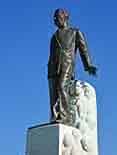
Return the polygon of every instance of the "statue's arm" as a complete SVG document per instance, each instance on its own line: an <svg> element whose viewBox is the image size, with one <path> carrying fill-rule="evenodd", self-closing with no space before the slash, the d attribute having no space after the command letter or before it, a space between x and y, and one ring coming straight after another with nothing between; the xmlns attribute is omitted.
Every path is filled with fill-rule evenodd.
<svg viewBox="0 0 117 155"><path fill-rule="evenodd" d="M56 44L55 46L56 43L55 40L55 35L53 35L50 41L50 47L49 60L48 62L51 63L54 61L55 49Z"/></svg>
<svg viewBox="0 0 117 155"><path fill-rule="evenodd" d="M50 41L50 50L49 54L48 67L48 78L52 78L52 77L54 73L53 74L54 70L54 63L55 59L54 61L55 57L55 39L54 35L53 35Z"/></svg>
<svg viewBox="0 0 117 155"><path fill-rule="evenodd" d="M90 74L95 75L96 75L97 68L92 64L92 61L90 56L89 53L86 39L83 33L82 33L79 29L76 33L77 46L78 46L81 59L85 70L86 71Z"/></svg>

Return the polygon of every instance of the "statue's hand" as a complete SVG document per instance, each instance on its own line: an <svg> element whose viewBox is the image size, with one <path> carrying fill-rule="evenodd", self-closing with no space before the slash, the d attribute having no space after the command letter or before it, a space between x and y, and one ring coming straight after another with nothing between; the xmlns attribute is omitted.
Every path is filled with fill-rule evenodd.
<svg viewBox="0 0 117 155"><path fill-rule="evenodd" d="M94 66L92 65L90 66L85 70L90 74L88 75L97 76L97 67Z"/></svg>

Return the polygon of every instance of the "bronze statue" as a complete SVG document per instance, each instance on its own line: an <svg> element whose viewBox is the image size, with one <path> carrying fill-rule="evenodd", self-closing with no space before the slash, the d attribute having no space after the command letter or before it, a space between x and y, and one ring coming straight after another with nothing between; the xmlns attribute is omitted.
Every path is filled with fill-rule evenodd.
<svg viewBox="0 0 117 155"><path fill-rule="evenodd" d="M67 11L63 9L57 9L54 14L54 22L55 24L58 28L56 32L53 35L51 39L50 49L50 53L48 65L48 74L49 88L50 96L51 116L51 121L56 121L61 119L61 115L60 117L59 112L60 105L62 105L63 110L63 114L64 116L64 111L67 107L68 98L67 97L67 93L65 89L67 83L72 80L75 80L74 70L75 66L75 60L77 53L77 49L79 49L80 56L84 67L84 70L88 72L90 76L91 75L96 75L97 69L92 63L90 56L89 56L87 44L84 34L77 28L76 28L69 26L69 15ZM56 102L59 102L59 106L56 107L57 111L57 114L55 118L54 114L54 108L53 108L56 104Z"/></svg>

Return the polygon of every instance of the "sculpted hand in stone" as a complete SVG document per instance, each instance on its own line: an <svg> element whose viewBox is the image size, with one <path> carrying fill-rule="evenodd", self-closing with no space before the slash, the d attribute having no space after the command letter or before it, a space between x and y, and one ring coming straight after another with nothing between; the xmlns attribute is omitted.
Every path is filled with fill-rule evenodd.
<svg viewBox="0 0 117 155"><path fill-rule="evenodd" d="M50 53L48 65L48 74L49 88L50 96L51 116L51 121L55 120L56 121L60 121L61 120L61 116L66 116L66 110L68 106L68 93L66 89L66 86L69 82L74 80L75 78L74 76L75 60L77 52L77 49L79 49L79 53L84 67L84 70L88 72L90 76L91 75L95 76L96 74L97 68L93 65L90 57L88 51L87 43L84 35L78 28L70 27L68 22L69 18L69 15L67 11L63 9L58 9L55 11L54 18L54 22L55 24L58 28L56 32L53 35L51 39L50 48ZM60 110L62 114L63 115L60 115ZM54 109L56 109L56 113L55 111Z"/></svg>

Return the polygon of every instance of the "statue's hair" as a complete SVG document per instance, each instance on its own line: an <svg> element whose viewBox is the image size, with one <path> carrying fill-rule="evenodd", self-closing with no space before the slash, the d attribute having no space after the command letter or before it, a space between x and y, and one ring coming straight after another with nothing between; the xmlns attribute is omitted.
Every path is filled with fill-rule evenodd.
<svg viewBox="0 0 117 155"><path fill-rule="evenodd" d="M69 19L69 14L67 10L60 8L58 9L56 9L54 15L54 19L55 19L59 16L57 15L63 14L66 19Z"/></svg>

